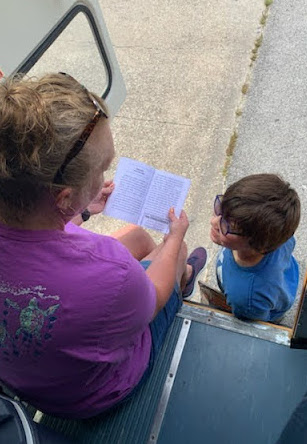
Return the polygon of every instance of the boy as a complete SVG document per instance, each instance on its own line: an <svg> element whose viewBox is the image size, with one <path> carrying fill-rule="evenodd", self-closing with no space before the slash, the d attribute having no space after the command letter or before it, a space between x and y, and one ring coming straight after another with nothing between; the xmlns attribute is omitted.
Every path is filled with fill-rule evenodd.
<svg viewBox="0 0 307 444"><path fill-rule="evenodd" d="M214 204L214 215L211 221L211 240L223 247L217 259L217 279L220 288L227 298L227 302L235 316L241 319L246 319L268 321L278 321L293 304L296 294L299 278L298 264L292 254L295 244L293 235L298 226L300 217L300 202L296 191L278 176L273 174L256 174L245 177L228 187L224 195L216 196Z"/></svg>

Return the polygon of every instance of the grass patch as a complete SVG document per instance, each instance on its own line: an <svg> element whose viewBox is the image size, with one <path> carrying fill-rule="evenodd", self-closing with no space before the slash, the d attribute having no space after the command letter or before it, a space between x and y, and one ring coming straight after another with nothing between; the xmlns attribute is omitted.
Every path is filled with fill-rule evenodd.
<svg viewBox="0 0 307 444"><path fill-rule="evenodd" d="M236 144L237 143L238 135L237 131L235 130L230 138L228 146L226 150L226 157L222 173L225 178L227 175L228 171ZM249 66L252 67L254 62L257 58L259 49L262 44L263 38L263 33L255 40L254 47L251 52L251 56L250 57L251 61ZM264 4L266 8L262 13L260 21L260 25L263 26L265 25L268 17L268 8L273 2L273 0L264 0ZM248 91L249 85L246 80L241 89L242 94L246 95ZM242 108L237 108L235 112L237 118L242 115Z"/></svg>
<svg viewBox="0 0 307 444"><path fill-rule="evenodd" d="M252 51L251 57L250 57L253 62L257 59L258 53L258 51L262 43L263 39L263 35L262 34L256 39L253 50Z"/></svg>
<svg viewBox="0 0 307 444"><path fill-rule="evenodd" d="M224 178L227 176L228 169L230 165L231 158L229 157L227 157L225 161L225 163L223 169L222 174Z"/></svg>
<svg viewBox="0 0 307 444"><path fill-rule="evenodd" d="M238 134L237 131L234 131L230 139L228 146L226 150L226 155L228 156L232 156L234 151L235 146L238 138Z"/></svg>
<svg viewBox="0 0 307 444"><path fill-rule="evenodd" d="M228 171L232 158L237 141L238 137L237 131L235 130L230 138L228 146L226 150L226 157L223 169L222 174L226 178ZM259 49L262 44L263 38L263 33L255 40L254 46L251 52L251 56L250 57L251 61L249 66L252 67L254 62L257 58ZM260 25L263 27L266 23L269 14L268 10L269 6L273 3L273 0L264 0L264 4L266 8L262 13L260 21ZM242 94L245 95L248 93L249 85L246 80L241 89ZM242 108L237 108L235 112L237 118L242 115Z"/></svg>
<svg viewBox="0 0 307 444"><path fill-rule="evenodd" d="M256 39L255 44L255 49L258 49L261 45L263 40L263 36L262 34Z"/></svg>
<svg viewBox="0 0 307 444"><path fill-rule="evenodd" d="M226 177L227 175L228 169L230 165L233 154L236 144L238 138L238 134L236 130L235 130L232 135L229 142L228 146L226 150L226 158L223 169L222 173L223 177Z"/></svg>
<svg viewBox="0 0 307 444"><path fill-rule="evenodd" d="M241 90L244 95L247 94L249 87L249 86L246 82L242 87L242 88Z"/></svg>
<svg viewBox="0 0 307 444"><path fill-rule="evenodd" d="M261 16L260 22L261 26L264 26L266 22L267 18L267 14L266 13L262 13L262 18Z"/></svg>

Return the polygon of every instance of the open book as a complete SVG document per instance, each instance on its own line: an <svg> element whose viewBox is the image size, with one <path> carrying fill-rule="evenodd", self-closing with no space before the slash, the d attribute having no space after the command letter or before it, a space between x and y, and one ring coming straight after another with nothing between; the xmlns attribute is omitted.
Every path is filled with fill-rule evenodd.
<svg viewBox="0 0 307 444"><path fill-rule="evenodd" d="M179 216L184 204L190 185L189 179L156 169L144 163L130 159L122 156L119 161L118 167L114 178L115 188L108 200L103 212L106 215L148 228L160 231L167 234L169 230L169 224L168 213L170 208L174 207L176 216Z"/></svg>

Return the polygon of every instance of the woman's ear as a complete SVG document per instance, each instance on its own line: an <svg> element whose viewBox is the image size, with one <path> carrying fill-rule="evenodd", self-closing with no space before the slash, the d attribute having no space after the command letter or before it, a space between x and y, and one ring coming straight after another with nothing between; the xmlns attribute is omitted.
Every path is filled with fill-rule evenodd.
<svg viewBox="0 0 307 444"><path fill-rule="evenodd" d="M72 188L68 187L63 189L56 195L55 199L55 203L57 207L61 210L65 212L67 209L71 208L73 191Z"/></svg>

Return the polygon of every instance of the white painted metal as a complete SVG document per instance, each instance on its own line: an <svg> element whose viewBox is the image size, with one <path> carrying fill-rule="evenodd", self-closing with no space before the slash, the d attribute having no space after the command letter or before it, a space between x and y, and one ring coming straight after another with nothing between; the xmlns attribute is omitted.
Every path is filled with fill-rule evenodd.
<svg viewBox="0 0 307 444"><path fill-rule="evenodd" d="M112 84L106 100L111 116L114 116L125 99L126 92L123 79L111 43L98 0L15 0L6 1L0 0L0 70L2 70L5 76L15 73L46 39L59 25L67 14L74 8L81 6L88 8L94 18L102 42L112 71Z"/></svg>

